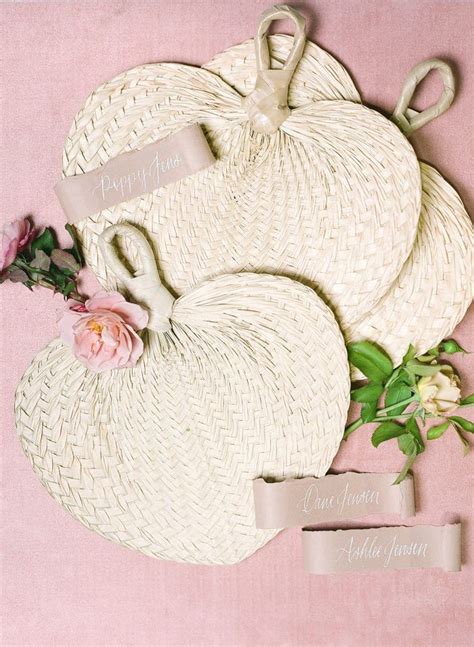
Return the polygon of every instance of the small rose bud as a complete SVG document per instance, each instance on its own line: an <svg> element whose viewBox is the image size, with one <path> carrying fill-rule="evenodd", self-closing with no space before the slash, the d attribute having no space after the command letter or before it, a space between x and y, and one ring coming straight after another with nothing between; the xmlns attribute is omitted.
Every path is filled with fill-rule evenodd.
<svg viewBox="0 0 474 647"><path fill-rule="evenodd" d="M35 234L35 232L29 220L26 218L6 224L0 231L0 272L3 272L7 267L13 263L18 253L22 251L28 246Z"/></svg>
<svg viewBox="0 0 474 647"><path fill-rule="evenodd" d="M449 354L453 354L459 352L465 352L465 351L455 340L451 339L447 340L441 344L441 348L442 352Z"/></svg>

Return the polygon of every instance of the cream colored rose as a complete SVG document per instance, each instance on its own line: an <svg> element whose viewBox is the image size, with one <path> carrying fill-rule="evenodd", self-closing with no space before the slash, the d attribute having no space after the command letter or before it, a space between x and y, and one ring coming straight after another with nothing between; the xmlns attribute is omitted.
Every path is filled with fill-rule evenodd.
<svg viewBox="0 0 474 647"><path fill-rule="evenodd" d="M426 411L435 415L445 415L450 414L459 406L460 400L459 378L454 372L451 366L447 365L443 365L438 372L433 375L421 378L417 384L417 388L421 404Z"/></svg>

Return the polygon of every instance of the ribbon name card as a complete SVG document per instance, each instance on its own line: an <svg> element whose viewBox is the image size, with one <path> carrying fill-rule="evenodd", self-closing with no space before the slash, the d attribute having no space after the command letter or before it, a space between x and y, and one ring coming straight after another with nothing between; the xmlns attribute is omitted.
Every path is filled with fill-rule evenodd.
<svg viewBox="0 0 474 647"><path fill-rule="evenodd" d="M286 480L281 482L267 482L263 479L256 479L253 484L256 521L257 528L268 529L305 526L320 523L355 519L374 514L396 514L406 517L414 516L415 510L413 476L408 476L400 485L393 485L397 475L393 473L378 474L350 472L336 475L329 475L319 478L310 477Z"/></svg>
<svg viewBox="0 0 474 647"><path fill-rule="evenodd" d="M420 525L409 527L386 527L365 529L329 531L303 530L303 553L305 570L314 574L325 574L351 571L440 567L446 571L461 571L461 523L441 526Z"/></svg>
<svg viewBox="0 0 474 647"><path fill-rule="evenodd" d="M120 203L137 197L184 178L208 167L216 161L199 124L194 124L138 150L126 152L110 160L102 166L89 172L65 178L55 186L55 191L69 222L73 223Z"/></svg>

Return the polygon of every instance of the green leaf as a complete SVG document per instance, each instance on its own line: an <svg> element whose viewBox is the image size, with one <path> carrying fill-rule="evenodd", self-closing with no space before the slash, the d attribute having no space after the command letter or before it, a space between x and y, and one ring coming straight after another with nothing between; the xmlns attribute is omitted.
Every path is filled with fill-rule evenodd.
<svg viewBox="0 0 474 647"><path fill-rule="evenodd" d="M76 287L75 283L72 281L68 281L70 282L67 282L63 290L62 291L63 296L67 299L70 293L74 291Z"/></svg>
<svg viewBox="0 0 474 647"><path fill-rule="evenodd" d="M364 423L368 423L372 421L376 417L377 409L377 402L372 402L364 403L361 410L361 418Z"/></svg>
<svg viewBox="0 0 474 647"><path fill-rule="evenodd" d="M411 360L407 363L406 370L413 375L422 376L430 376L435 374L440 371L440 367L438 364L434 365L426 365L422 363L417 360Z"/></svg>
<svg viewBox="0 0 474 647"><path fill-rule="evenodd" d="M414 438L411 433L406 433L399 436L398 439L398 444L399 448L405 455L409 456L415 453L415 456L418 452L418 447L416 442Z"/></svg>
<svg viewBox="0 0 474 647"><path fill-rule="evenodd" d="M409 360L414 359L416 355L416 350L412 344L410 344L407 351L404 356L402 362L402 364L406 364Z"/></svg>
<svg viewBox="0 0 474 647"><path fill-rule="evenodd" d="M422 453L424 450L424 442L422 437L415 417L412 417L407 420L406 425L407 430L411 434L415 441L417 445L417 453Z"/></svg>
<svg viewBox="0 0 474 647"><path fill-rule="evenodd" d="M398 366L392 373L390 377L386 382L385 385L385 389L398 379L401 378L401 374L407 376L402 366Z"/></svg>
<svg viewBox="0 0 474 647"><path fill-rule="evenodd" d="M69 279L68 278L65 273L60 270L52 263L50 270L51 280L56 287L61 293Z"/></svg>
<svg viewBox="0 0 474 647"><path fill-rule="evenodd" d="M49 271L51 261L49 257L43 250L39 249L35 251L35 255L34 259L30 262L30 266L33 268L45 271Z"/></svg>
<svg viewBox="0 0 474 647"><path fill-rule="evenodd" d="M461 400L460 404L463 405L474 405L474 394L472 394L468 396Z"/></svg>
<svg viewBox="0 0 474 647"><path fill-rule="evenodd" d="M366 403L373 402L377 402L384 390L382 385L378 383L370 383L366 385L351 392L351 399L356 402Z"/></svg>
<svg viewBox="0 0 474 647"><path fill-rule="evenodd" d="M436 439L442 436L447 429L448 429L450 425L451 424L447 421L432 427L427 431L427 439L430 440Z"/></svg>
<svg viewBox="0 0 474 647"><path fill-rule="evenodd" d="M369 380L379 383L384 383L390 376L394 370L393 363L386 353L373 344L367 341L357 342L348 345L348 353L350 362L364 374Z"/></svg>
<svg viewBox="0 0 474 647"><path fill-rule="evenodd" d="M449 354L460 353L458 352L466 353L467 351L463 348L453 339L449 339L444 341L440 344L440 351Z"/></svg>
<svg viewBox="0 0 474 647"><path fill-rule="evenodd" d="M53 250L53 249L57 247L57 242L53 230L49 227L44 229L41 235L34 239L31 245L31 250L34 255L38 249L42 251L49 256Z"/></svg>
<svg viewBox="0 0 474 647"><path fill-rule="evenodd" d="M424 364L431 363L436 358L432 355L428 354L424 355L421 355L416 358L418 362L420 362Z"/></svg>
<svg viewBox="0 0 474 647"><path fill-rule="evenodd" d="M407 372L405 367L401 368L401 369L396 381L410 385L412 384L412 376Z"/></svg>
<svg viewBox="0 0 474 647"><path fill-rule="evenodd" d="M406 477L409 471L414 463L417 455L416 452L409 455L399 475L393 484L396 485L400 484Z"/></svg>
<svg viewBox="0 0 474 647"><path fill-rule="evenodd" d="M72 254L64 250L58 249L54 249L51 254L51 259L58 268L62 270L67 270L73 274L79 272L80 266Z"/></svg>
<svg viewBox="0 0 474 647"><path fill-rule="evenodd" d="M84 260L81 249L80 245L77 239L76 233L72 225L66 223L65 228L70 236L73 242L73 247L64 251L70 252L74 257L81 267L84 265Z"/></svg>
<svg viewBox="0 0 474 647"><path fill-rule="evenodd" d="M401 376L388 387L385 397L384 404L385 407L391 407L391 406L408 399L412 394L411 388L406 384L405 377ZM405 403L398 407L391 409L391 415L396 416L400 414L405 410L409 403Z"/></svg>
<svg viewBox="0 0 474 647"><path fill-rule="evenodd" d="M394 484L398 484L405 479L416 458L416 457L419 452L417 443L412 434L408 433L398 437L398 443L400 450L408 457L401 471Z"/></svg>
<svg viewBox="0 0 474 647"><path fill-rule="evenodd" d="M474 423L462 417L458 416L451 416L447 419L451 421L457 426L461 428L465 431L472 433L474 433Z"/></svg>
<svg viewBox="0 0 474 647"><path fill-rule="evenodd" d="M455 428L455 430L460 440L463 445L464 450L464 454L465 456L469 453L470 449L470 447L469 443L462 433L459 429Z"/></svg>
<svg viewBox="0 0 474 647"><path fill-rule="evenodd" d="M18 283L23 283L28 282L29 278L26 272L21 269L11 266L9 266L13 268L8 271L8 277L11 282Z"/></svg>
<svg viewBox="0 0 474 647"><path fill-rule="evenodd" d="M379 425L372 435L371 440L374 447L378 447L381 443L386 441L400 436L406 433L406 428L396 422L388 421Z"/></svg>

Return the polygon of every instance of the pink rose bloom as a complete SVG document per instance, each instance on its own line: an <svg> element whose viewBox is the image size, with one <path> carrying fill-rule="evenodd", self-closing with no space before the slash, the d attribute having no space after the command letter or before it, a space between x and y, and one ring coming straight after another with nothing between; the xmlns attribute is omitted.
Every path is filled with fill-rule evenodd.
<svg viewBox="0 0 474 647"><path fill-rule="evenodd" d="M99 292L83 304L76 301L71 301L68 308L62 316L59 325L61 339L71 347L77 359L94 372L101 372L111 369L133 367L143 352L143 342L136 332L146 327L148 320L148 313L137 304L128 303L123 296L116 292Z"/></svg>
<svg viewBox="0 0 474 647"><path fill-rule="evenodd" d="M26 219L14 221L4 226L0 233L0 274L13 263L18 253L22 251L29 243L34 236L35 232L29 220L25 218Z"/></svg>

